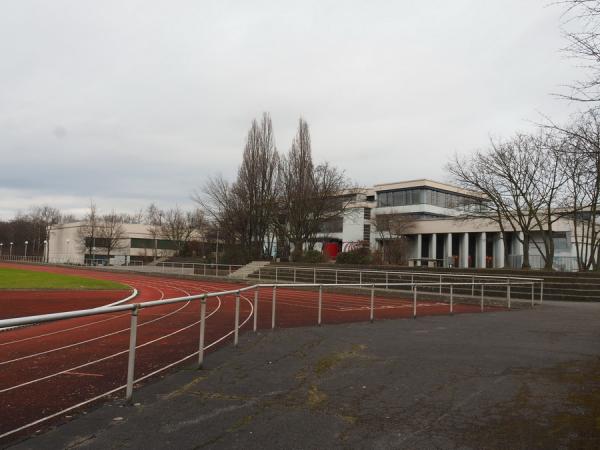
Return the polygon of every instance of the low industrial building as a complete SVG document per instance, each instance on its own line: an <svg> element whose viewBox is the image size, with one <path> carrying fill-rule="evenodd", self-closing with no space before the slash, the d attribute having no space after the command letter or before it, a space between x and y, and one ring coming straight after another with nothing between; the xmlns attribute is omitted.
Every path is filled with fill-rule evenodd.
<svg viewBox="0 0 600 450"><path fill-rule="evenodd" d="M147 224L122 224L122 232L115 247L110 251L110 259L101 237L94 238L92 242L85 234L86 222L73 222L73 223L61 224L50 227L47 254L47 261L51 263L115 265L129 264L138 261L145 261L173 256L176 254L176 244L172 241L156 235Z"/></svg>

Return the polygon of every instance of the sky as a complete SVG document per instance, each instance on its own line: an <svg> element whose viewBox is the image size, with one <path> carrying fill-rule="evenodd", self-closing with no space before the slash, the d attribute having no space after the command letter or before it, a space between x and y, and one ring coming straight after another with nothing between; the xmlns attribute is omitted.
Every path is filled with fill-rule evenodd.
<svg viewBox="0 0 600 450"><path fill-rule="evenodd" d="M314 160L331 162L356 183L361 186L421 178L450 181L445 165L455 153L465 154L486 146L490 139L532 129L544 116L563 122L578 106L551 94L569 92L565 86L582 76L582 70L560 50L567 44L560 31L562 9L547 0L313 1L219 1L7 0L0 3L0 218L6 219L37 204L50 204L68 213L83 214L92 199L102 211L134 212L154 201L162 208L194 206L190 195L215 174L234 180L250 123L265 111L271 113L278 150L288 152L300 116L310 124Z"/></svg>

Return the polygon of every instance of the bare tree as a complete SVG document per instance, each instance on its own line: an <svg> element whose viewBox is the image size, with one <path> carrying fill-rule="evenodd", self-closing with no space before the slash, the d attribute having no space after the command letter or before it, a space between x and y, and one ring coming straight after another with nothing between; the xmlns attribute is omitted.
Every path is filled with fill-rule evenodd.
<svg viewBox="0 0 600 450"><path fill-rule="evenodd" d="M546 269L551 269L554 259L553 224L561 217L554 212L561 200L562 189L566 182L566 178L560 167L558 149L562 144L549 133L540 132L539 135L516 134L513 138L501 141L492 141L489 149L484 152L477 152L470 157L461 159L457 157L449 164L448 169L454 176L458 183L485 196L485 208L476 209L466 212L469 217L476 216L489 219L499 225L506 243L507 227L513 231L523 246L522 268L530 268L530 242L539 249ZM539 232L542 237L541 245L533 237L534 230Z"/></svg>
<svg viewBox="0 0 600 450"><path fill-rule="evenodd" d="M82 226L78 230L78 232L80 243L85 253L90 255L91 259L95 260L96 240L99 236L99 229L101 225L101 219L98 214L96 204L91 199L88 213L85 215Z"/></svg>
<svg viewBox="0 0 600 450"><path fill-rule="evenodd" d="M294 252L292 256L296 259L301 256L304 242L314 245L315 239L323 222L334 217L342 215L346 211L348 204L356 198L356 190L350 188L350 184L344 174L327 163L323 163L315 166L312 159L312 153L310 133L307 122L300 118L297 132L290 150L286 156L281 159L279 175L280 189L280 210L277 223L279 239L294 245Z"/></svg>
<svg viewBox="0 0 600 450"><path fill-rule="evenodd" d="M205 185L202 192L195 194L194 198L208 214L214 228L219 230L220 238L225 240L229 245L238 245L241 251L241 257L246 260L262 258L270 256L271 252L273 230L277 212L278 202L277 182L279 157L276 149L271 119L265 112L260 123L254 120L248 133L244 150L242 163L235 183L229 183L221 177L212 178Z"/></svg>
<svg viewBox="0 0 600 450"><path fill-rule="evenodd" d="M596 109L591 109L579 115L567 126L561 126L550 122L549 127L563 134L565 141L561 155L562 168L567 178L566 188L567 196L563 206L564 213L573 220L573 229L578 265L580 270L600 269L598 254L600 247L600 229L598 204L600 200L600 112Z"/></svg>
<svg viewBox="0 0 600 450"><path fill-rule="evenodd" d="M189 212L185 212L178 205L177 207L164 211L162 218L162 222L160 226L161 235L173 242L176 247L177 255L182 255L183 251L194 236L194 233L202 229L205 223L205 219L199 209Z"/></svg>
<svg viewBox="0 0 600 450"><path fill-rule="evenodd" d="M577 59L581 60L589 75L586 79L575 81L571 87L572 93L563 97L573 100L585 102L600 102L600 0L562 0L555 3L566 7L563 17L563 33L569 42L568 46L564 49L566 53Z"/></svg>
<svg viewBox="0 0 600 450"><path fill-rule="evenodd" d="M158 257L158 239L161 234L162 219L164 214L164 212L157 207L153 202L147 208L145 214L145 221L147 225L147 229L149 233L152 237L153 243L153 258L155 261Z"/></svg>
<svg viewBox="0 0 600 450"><path fill-rule="evenodd" d="M408 240L406 235L410 232L414 225L414 218L408 214L380 214L371 217L371 224L377 232L382 245L383 260L390 264L404 264L407 262L408 250Z"/></svg>
<svg viewBox="0 0 600 450"><path fill-rule="evenodd" d="M244 246L248 249L249 257L255 259L270 255L270 249L265 244L266 237L272 234L274 221L276 216L278 195L277 190L277 181L279 157L275 144L271 119L268 114L264 113L260 124L254 120L248 135L242 162L233 191L238 198L238 206L243 205L247 211L247 220Z"/></svg>
<svg viewBox="0 0 600 450"><path fill-rule="evenodd" d="M46 205L39 205L37 206L33 206L30 210L29 216L33 226L32 253L35 254L40 254L43 247L43 243L48 240L48 227L59 223L61 219L61 214L59 209Z"/></svg>
<svg viewBox="0 0 600 450"><path fill-rule="evenodd" d="M98 229L98 234L101 247L105 249L108 262L110 260L110 256L113 251L122 249L126 247L126 243L124 242L125 236L125 231L123 225L123 218L113 210L111 213L103 216Z"/></svg>

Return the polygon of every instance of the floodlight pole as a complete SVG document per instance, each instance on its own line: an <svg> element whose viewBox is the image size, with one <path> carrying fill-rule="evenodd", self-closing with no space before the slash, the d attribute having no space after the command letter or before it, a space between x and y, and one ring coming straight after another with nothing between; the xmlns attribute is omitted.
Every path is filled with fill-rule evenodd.
<svg viewBox="0 0 600 450"><path fill-rule="evenodd" d="M24 256L26 259L27 255L27 251L28 241L26 241L28 240L24 241L25 246L24 249Z"/></svg>

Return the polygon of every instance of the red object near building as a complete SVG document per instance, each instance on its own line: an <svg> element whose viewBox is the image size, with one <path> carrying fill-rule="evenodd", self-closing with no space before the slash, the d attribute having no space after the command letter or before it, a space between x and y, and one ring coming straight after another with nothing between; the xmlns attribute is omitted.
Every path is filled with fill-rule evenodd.
<svg viewBox="0 0 600 450"><path fill-rule="evenodd" d="M339 245L338 243L332 242L330 243L326 243L324 246L324 252L327 256L330 259L335 260L340 250Z"/></svg>

